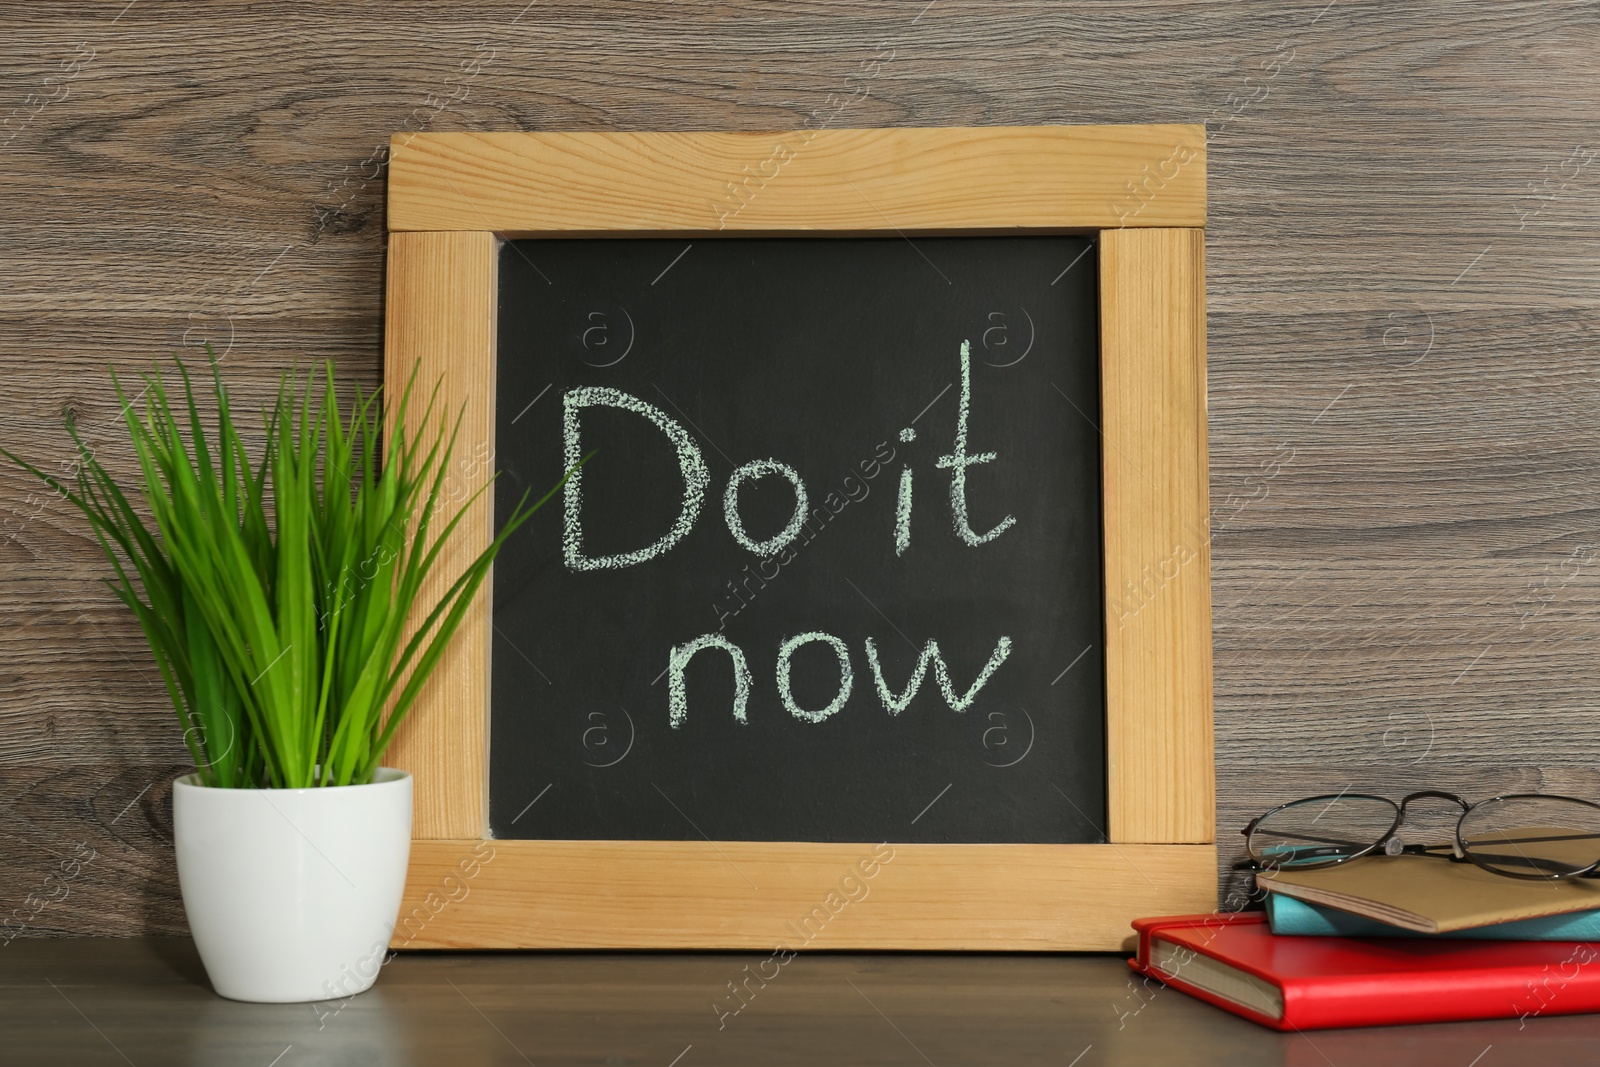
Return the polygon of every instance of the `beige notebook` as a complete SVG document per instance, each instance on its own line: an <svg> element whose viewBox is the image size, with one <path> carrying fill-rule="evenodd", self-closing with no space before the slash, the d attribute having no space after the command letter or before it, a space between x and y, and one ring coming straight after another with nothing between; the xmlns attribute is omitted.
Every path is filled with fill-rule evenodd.
<svg viewBox="0 0 1600 1067"><path fill-rule="evenodd" d="M1495 875L1472 864L1414 855L1393 857L1365 857L1332 867L1296 872L1259 872L1255 878L1262 889L1363 916L1420 933L1442 933L1514 921L1600 908L1600 879L1528 880Z"/></svg>

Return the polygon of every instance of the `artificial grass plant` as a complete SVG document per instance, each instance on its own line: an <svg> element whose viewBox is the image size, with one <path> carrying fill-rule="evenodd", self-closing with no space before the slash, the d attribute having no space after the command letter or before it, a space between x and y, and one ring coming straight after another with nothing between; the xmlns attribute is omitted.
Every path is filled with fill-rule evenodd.
<svg viewBox="0 0 1600 1067"><path fill-rule="evenodd" d="M138 619L158 665L202 783L219 787L301 787L366 784L473 601L503 543L556 489L529 506L527 493L497 535L433 604L419 604L425 583L480 488L437 529L460 421L412 436L405 431L410 383L386 439L379 392L357 397L342 423L330 363L319 391L315 375L285 377L265 421L266 443L258 463L251 463L213 357L216 431L207 435L187 369L178 362L183 394L176 413L161 372L143 376L145 391L130 401L112 374L139 466L141 494L153 525L149 525L69 421L67 428L80 454L75 487L1 450L84 512L116 575L106 583ZM418 426L434 427L439 389L435 386Z"/></svg>

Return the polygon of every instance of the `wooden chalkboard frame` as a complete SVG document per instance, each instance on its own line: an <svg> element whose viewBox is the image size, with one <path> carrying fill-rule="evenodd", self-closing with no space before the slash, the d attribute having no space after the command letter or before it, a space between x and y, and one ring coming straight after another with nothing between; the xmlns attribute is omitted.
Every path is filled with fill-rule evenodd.
<svg viewBox="0 0 1600 1067"><path fill-rule="evenodd" d="M443 378L442 400L465 413L457 456L493 456L498 241L504 237L1097 233L1100 265L1108 814L1107 844L893 844L889 862L875 862L872 843L486 840L490 589L486 589L401 732L389 761L414 773L416 812L409 879L393 946L419 948L588 948L1108 950L1126 946L1135 916L1212 911L1216 906L1211 627L1204 323L1205 131L1200 125L790 131L775 133L440 133L396 136L390 152L385 381L404 381L420 360L422 381ZM434 582L446 583L491 536L492 497L478 499ZM457 462L452 497L461 500L485 482L492 463ZM872 867L866 897L843 903L840 879Z"/></svg>

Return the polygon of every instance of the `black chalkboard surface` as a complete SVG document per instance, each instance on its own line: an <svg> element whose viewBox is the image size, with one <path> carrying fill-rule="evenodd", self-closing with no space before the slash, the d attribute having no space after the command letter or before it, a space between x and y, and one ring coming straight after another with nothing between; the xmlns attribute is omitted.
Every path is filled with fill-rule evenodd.
<svg viewBox="0 0 1600 1067"><path fill-rule="evenodd" d="M1044 843L1102 841L1106 813L1095 252L1087 237L900 238L507 241L501 246L496 415L497 513L502 520L527 488L542 495L577 455L594 453L577 478L507 544L494 568L489 821L496 838Z"/></svg>

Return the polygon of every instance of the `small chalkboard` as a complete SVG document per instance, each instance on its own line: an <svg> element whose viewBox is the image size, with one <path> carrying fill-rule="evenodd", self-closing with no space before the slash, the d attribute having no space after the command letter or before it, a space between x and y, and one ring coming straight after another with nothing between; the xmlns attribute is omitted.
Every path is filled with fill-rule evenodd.
<svg viewBox="0 0 1600 1067"><path fill-rule="evenodd" d="M1104 840L1105 808L1097 270L1089 237L1015 237L508 241L500 249L496 428L497 510L502 521L527 489L542 495L581 454L593 455L551 504L507 543L495 566L490 737L490 828L500 838L964 842L1087 842Z"/></svg>
<svg viewBox="0 0 1600 1067"><path fill-rule="evenodd" d="M508 544L389 749L391 761L414 776L413 840L397 948L1107 950L1126 947L1133 918L1216 908L1204 310L1205 134L1199 125L712 132L457 132L400 135L389 152L385 384L437 383L434 412L461 418L443 506L458 532L429 581L441 592L482 549L522 493L543 494L584 456L586 464ZM388 414L421 432L423 404Z"/></svg>

